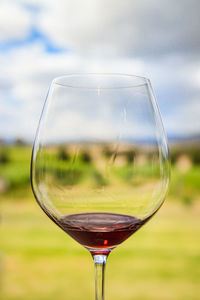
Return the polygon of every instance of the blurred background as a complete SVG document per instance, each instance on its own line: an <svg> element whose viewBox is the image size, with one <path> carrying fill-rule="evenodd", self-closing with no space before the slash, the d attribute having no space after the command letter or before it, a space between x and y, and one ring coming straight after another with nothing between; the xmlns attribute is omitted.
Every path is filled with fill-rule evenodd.
<svg viewBox="0 0 200 300"><path fill-rule="evenodd" d="M124 1L86 0L58 0L0 0L0 195L1 222L0 237L0 297L5 300L42 299L91 299L94 295L92 259L86 251L52 223L43 213L34 200L30 187L29 171L32 144L42 108L50 83L54 77L76 72L106 72L129 73L150 78L158 101L169 142L172 162L171 185L167 201L157 215L133 237L115 250L109 258L106 277L106 299L125 299L149 300L153 299L194 300L200 299L199 281L200 275L200 217L200 68L200 4L198 0L183 0L179 1L165 0L128 0Z"/></svg>

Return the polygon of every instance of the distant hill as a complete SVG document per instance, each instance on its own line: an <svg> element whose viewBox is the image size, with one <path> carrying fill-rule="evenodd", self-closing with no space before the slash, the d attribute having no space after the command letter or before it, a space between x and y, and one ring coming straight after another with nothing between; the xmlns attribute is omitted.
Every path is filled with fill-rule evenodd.
<svg viewBox="0 0 200 300"><path fill-rule="evenodd" d="M179 136L175 136L175 135L173 136L168 136L168 139L170 147L175 148L200 148L200 135L193 135L181 137Z"/></svg>

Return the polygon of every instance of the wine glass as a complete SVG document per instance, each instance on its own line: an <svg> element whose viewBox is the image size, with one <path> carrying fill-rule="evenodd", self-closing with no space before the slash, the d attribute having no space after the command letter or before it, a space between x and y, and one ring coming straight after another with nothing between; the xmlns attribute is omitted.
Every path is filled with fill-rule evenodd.
<svg viewBox="0 0 200 300"><path fill-rule="evenodd" d="M110 252L145 224L160 208L166 196L169 180L169 159L167 142L159 111L152 89L150 81L145 78L131 75L119 74L73 74L56 78L52 81L43 109L33 148L31 168L32 189L38 203L49 218L75 240L89 250L92 255L95 266L95 300L104 300L104 271L107 258Z"/></svg>

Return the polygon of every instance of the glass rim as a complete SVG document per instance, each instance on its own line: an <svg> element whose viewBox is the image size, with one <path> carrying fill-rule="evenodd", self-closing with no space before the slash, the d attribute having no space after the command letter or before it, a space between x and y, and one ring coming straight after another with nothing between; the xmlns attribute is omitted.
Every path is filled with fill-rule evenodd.
<svg viewBox="0 0 200 300"><path fill-rule="evenodd" d="M55 84L64 87L80 89L90 89L94 90L103 89L107 90L112 89L120 89L133 88L145 86L150 84L150 80L146 77L131 74L119 73L104 73L98 72L100 73L94 73L87 72L83 73L71 73L64 75L56 77L53 79L52 84ZM125 84L121 84L121 82L119 86L112 85L112 84L107 86L99 84L94 85L86 84L81 85L77 84L73 84L72 81L74 79L81 78L91 77L91 79L97 77L105 77L111 77L116 79L121 77L121 78L129 80L129 83ZM130 81L133 80L132 82ZM135 80L135 85L134 83Z"/></svg>

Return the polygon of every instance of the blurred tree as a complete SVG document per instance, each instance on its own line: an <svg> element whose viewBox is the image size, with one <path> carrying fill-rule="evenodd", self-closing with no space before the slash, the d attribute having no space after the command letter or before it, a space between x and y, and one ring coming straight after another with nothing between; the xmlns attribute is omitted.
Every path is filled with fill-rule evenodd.
<svg viewBox="0 0 200 300"><path fill-rule="evenodd" d="M127 163L130 164L134 162L135 154L135 152L133 151L129 151L125 152Z"/></svg>
<svg viewBox="0 0 200 300"><path fill-rule="evenodd" d="M191 154L192 162L195 164L199 165L200 163L200 149L196 148L195 148L191 150Z"/></svg>
<svg viewBox="0 0 200 300"><path fill-rule="evenodd" d="M20 138L16 138L16 140L14 142L15 145L20 146L24 146L28 144L24 141L24 140Z"/></svg>
<svg viewBox="0 0 200 300"><path fill-rule="evenodd" d="M110 150L108 146L106 146L102 149L104 150L102 151L104 156L106 157L104 158L110 158L113 152Z"/></svg>
<svg viewBox="0 0 200 300"><path fill-rule="evenodd" d="M81 160L86 163L88 163L88 164L92 162L92 158L88 151L83 151L81 154Z"/></svg>
<svg viewBox="0 0 200 300"><path fill-rule="evenodd" d="M58 151L58 157L59 159L64 161L68 161L70 157L70 155L69 155L67 150L66 147L60 147Z"/></svg>
<svg viewBox="0 0 200 300"><path fill-rule="evenodd" d="M175 164L180 154L179 151L172 150L174 151L170 151L170 155L171 163L174 164Z"/></svg>
<svg viewBox="0 0 200 300"><path fill-rule="evenodd" d="M10 162L10 158L9 151L7 148L3 147L0 151L0 164L6 164Z"/></svg>

